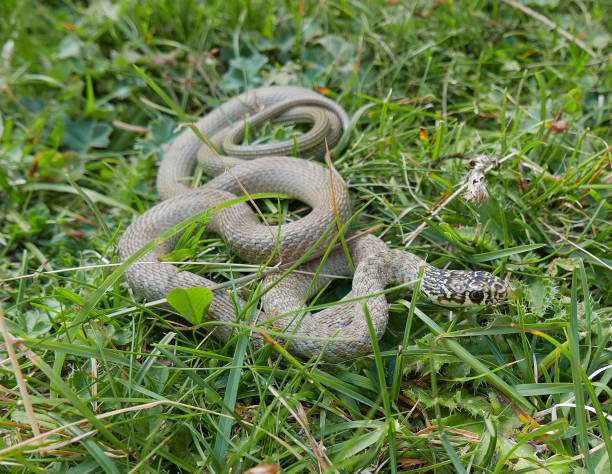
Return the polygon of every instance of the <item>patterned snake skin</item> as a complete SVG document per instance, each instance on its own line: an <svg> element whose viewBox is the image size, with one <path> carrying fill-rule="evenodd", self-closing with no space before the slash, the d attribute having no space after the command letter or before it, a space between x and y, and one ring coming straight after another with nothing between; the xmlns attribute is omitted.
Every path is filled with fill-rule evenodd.
<svg viewBox="0 0 612 474"><path fill-rule="evenodd" d="M232 172L226 172L216 155L189 129L184 131L169 148L160 167L157 183L160 194L165 200L138 217L125 232L119 243L119 254L122 261L131 256L149 241L198 212L211 209L244 194L239 182L249 194L267 192L287 194L311 207L312 211L300 220L281 225L268 227L262 224L246 202L237 203L211 214L207 229L224 237L232 253L249 262L257 263L295 260L302 256L330 228L336 229L335 211L340 224L346 223L351 214L347 186L338 173L317 163L287 156L297 149L298 156L321 157L327 145L332 150L349 123L347 115L337 103L307 89L285 86L261 88L238 96L199 120L196 125L218 150L232 156L220 155ZM389 249L383 241L372 235L365 235L348 243L349 252L356 268L351 292L339 304L315 313L303 311L306 301L328 281L327 277L314 278L307 272L316 271L321 261L310 261L278 282L278 274L265 277L264 286L269 289L262 298L262 310L256 310L253 323L283 332L282 340L290 352L304 358L322 355L324 360L341 361L369 352L372 345L363 309L365 301L378 339L384 333L388 318L388 304L382 291L388 286L414 283L423 265L424 273L420 289L425 298L444 306L494 305L507 299L508 287L504 281L488 273L437 269L409 252ZM173 249L178 237L160 244L139 260L160 263L143 265L136 263L125 272L128 282L137 294L149 300L164 298L174 288L211 287L216 283L158 260ZM268 120L275 122L307 122L312 124L312 129L295 140L258 146L238 145L246 130ZM243 301L223 290L216 290L206 318L220 322L214 334L226 341L232 333L232 323L236 322L234 302L244 307ZM351 275L342 249L331 251L320 272L329 275ZM202 187L193 190L186 184L193 172L197 160L206 173L216 177ZM251 338L256 345L262 345L262 337L253 330ZM325 250L334 236L334 231L320 245Z"/></svg>

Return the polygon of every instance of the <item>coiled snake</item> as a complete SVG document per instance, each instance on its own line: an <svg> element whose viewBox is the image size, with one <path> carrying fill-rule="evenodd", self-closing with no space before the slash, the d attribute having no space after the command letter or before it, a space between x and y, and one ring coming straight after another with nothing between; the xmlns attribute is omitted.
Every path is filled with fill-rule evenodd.
<svg viewBox="0 0 612 474"><path fill-rule="evenodd" d="M299 258L335 223L335 211L340 224L345 223L351 215L347 186L338 173L314 162L286 156L296 149L300 156L322 156L326 146L333 149L349 122L346 113L337 103L312 91L298 87L277 86L257 89L238 96L199 120L196 126L218 149L227 154L223 159L232 172L225 173L217 158L192 130L186 130L173 142L163 159L158 175L157 186L163 201L137 218L124 233L119 244L120 260L125 260L152 239L196 213L215 207L244 194L237 181L250 193L270 192L287 194L309 205L313 209L306 217L280 226L267 227L260 223L248 204L238 203L212 213L206 229L222 235L232 252L248 262L263 263L274 254L273 263L280 255L284 262ZM425 266L420 291L425 298L444 306L482 305L497 304L507 298L508 286L504 281L486 272L437 269L409 252L389 249L383 241L372 235L365 235L347 244L355 268L352 289L342 300L351 300L315 313L300 313L308 298L326 283L326 277L320 277L314 282L307 272L293 272L280 281L273 275L267 277L263 286L274 286L261 298L263 310L257 310L255 321L267 323L287 335L287 347L291 353L307 358L322 354L325 360L340 361L371 351L371 341L363 307L365 300L378 339L384 333L388 318L388 304L382 291L389 285L412 284L418 278L420 266ZM149 300L163 298L174 288L212 287L214 282L188 271L180 271L171 264L160 262L147 265L134 264L126 272L127 280L136 293ZM254 146L237 145L246 129L268 119L278 122L296 121L312 123L312 129L294 141ZM234 303L245 305L238 297L232 300L226 291L216 289L207 317L220 322L214 333L226 340L232 334L232 324L236 321ZM321 269L322 274L349 275L350 271L342 249L330 252ZM216 177L202 187L192 189L184 182L192 175L197 159L206 173ZM177 243L175 238L156 247L138 261L157 261ZM303 270L316 270L319 261L304 264ZM320 244L325 248L334 236L332 231ZM254 332L250 339L261 345L261 336Z"/></svg>

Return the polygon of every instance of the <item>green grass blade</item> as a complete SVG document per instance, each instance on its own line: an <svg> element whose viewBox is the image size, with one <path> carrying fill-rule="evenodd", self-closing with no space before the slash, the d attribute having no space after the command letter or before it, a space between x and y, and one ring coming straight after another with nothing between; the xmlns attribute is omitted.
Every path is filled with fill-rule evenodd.
<svg viewBox="0 0 612 474"><path fill-rule="evenodd" d="M123 451L125 447L121 441L110 431L102 421L98 420L94 414L65 381L61 377L57 375L51 367L39 357L36 357L31 360L38 368L40 368L51 381L56 390L73 405L78 414L87 419L115 448Z"/></svg>
<svg viewBox="0 0 612 474"><path fill-rule="evenodd" d="M594 473L593 461L589 452L590 446L588 440L589 436L587 430L586 411L584 405L584 388L581 373L581 358L579 344L578 331L577 290L578 285L576 272L574 272L572 278L570 324L570 330L568 334L570 360L572 371L574 385L575 409L575 415L577 423L577 431L579 444L583 453L586 466L590 473Z"/></svg>
<svg viewBox="0 0 612 474"><path fill-rule="evenodd" d="M184 113L164 91L143 71L137 66L133 65L134 69L137 73L156 93L177 115L181 120L182 122L186 123L190 122L189 118Z"/></svg>
<svg viewBox="0 0 612 474"><path fill-rule="evenodd" d="M31 182L20 186L20 189L27 191L50 191L59 193L80 194L75 188L71 186L53 183L35 182ZM80 187L81 192L83 192L91 202L97 203L97 202L105 204L109 206L133 213L136 213L131 207L117 200L92 190Z"/></svg>
<svg viewBox="0 0 612 474"><path fill-rule="evenodd" d="M73 333L82 323L86 321L89 315L108 289L115 284L127 269L135 262L151 250L172 237L188 228L195 223L207 221L209 215L215 212L238 202L248 201L250 199L245 196L236 198L221 205L213 209L203 211L193 215L181 223L167 230L157 237L150 241L127 259L109 275L99 287L88 299L75 318L69 332ZM276 196L275 194L269 193L251 195L252 198L259 198Z"/></svg>
<svg viewBox="0 0 612 474"><path fill-rule="evenodd" d="M541 248L546 244L527 244L505 249L498 250L484 253L470 255L469 260L475 263L480 263L502 258L523 253L529 252Z"/></svg>
<svg viewBox="0 0 612 474"><path fill-rule="evenodd" d="M479 374L483 375L488 382L517 403L524 409L530 413L534 410L532 404L498 376L494 373L491 373L489 369L476 358L466 349L456 341L443 337L442 336L441 341L447 348ZM444 336L445 334L442 328L421 311L420 309L416 308L415 313L432 331L435 335Z"/></svg>
<svg viewBox="0 0 612 474"><path fill-rule="evenodd" d="M397 465L396 438L395 429L395 420L392 415L390 398L386 382L384 370L377 337L366 302L363 302L363 308L364 314L368 327L372 344L377 372L379 382L388 425L389 448L390 460L390 468L392 473L396 473Z"/></svg>
<svg viewBox="0 0 612 474"><path fill-rule="evenodd" d="M240 382L240 377L249 339L249 333L241 335L236 342L232 364L229 374L225 394L222 415L230 415L234 410ZM231 431L233 423L233 419L222 416L219 421L218 429L214 446L213 451L216 464L220 467L224 467L227 447L231 436Z"/></svg>

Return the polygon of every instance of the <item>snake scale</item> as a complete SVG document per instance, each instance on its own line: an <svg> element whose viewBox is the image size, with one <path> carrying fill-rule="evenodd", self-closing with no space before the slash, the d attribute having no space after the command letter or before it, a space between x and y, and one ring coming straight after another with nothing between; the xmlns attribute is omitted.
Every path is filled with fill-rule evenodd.
<svg viewBox="0 0 612 474"><path fill-rule="evenodd" d="M299 258L337 222L344 224L351 216L348 187L340 175L318 163L289 155L320 158L328 147L333 149L349 122L347 114L337 103L313 91L298 87L274 86L253 90L232 99L199 120L195 125L222 154L223 162L232 169L227 173L215 155L191 129L184 130L171 145L163 158L156 184L163 201L134 220L119 241L119 257L124 261L152 239L196 213L216 207L243 194L242 185L248 193L283 193L305 203L313 209L305 217L279 227L262 225L249 205L243 201L211 213L206 229L223 236L231 252L250 263L289 261ZM437 269L408 251L389 249L382 239L366 234L347 243L355 269L351 290L340 303L315 313L304 311L305 302L330 279L321 275L313 282L312 272L319 268L320 261L310 261L278 282L278 275L268 275L262 284L268 290L261 299L262 308L256 310L253 322L282 332L289 352L304 358L322 355L323 360L341 361L370 352L372 344L363 307L365 300L378 339L384 333L388 319L388 304L382 291L390 285L413 284L424 265L424 272L420 288L421 295L435 303L447 306L494 305L507 299L508 284L487 272ZM157 246L125 271L128 283L138 295L149 300L164 298L174 288L211 287L216 283L203 277L160 261L160 257L172 250L177 241L176 237ZM268 120L275 122L302 122L311 124L310 130L294 140L264 145L240 145L246 130ZM217 322L215 335L225 341L231 336L236 318L235 304L244 306L245 302L223 290L216 290L206 318ZM320 269L323 275L351 275L344 253L340 248L329 253ZM216 177L196 190L187 185L198 160L205 173ZM324 250L335 236L333 231L319 243ZM262 337L254 330L250 337L257 346L262 344ZM144 261L158 264L138 265Z"/></svg>

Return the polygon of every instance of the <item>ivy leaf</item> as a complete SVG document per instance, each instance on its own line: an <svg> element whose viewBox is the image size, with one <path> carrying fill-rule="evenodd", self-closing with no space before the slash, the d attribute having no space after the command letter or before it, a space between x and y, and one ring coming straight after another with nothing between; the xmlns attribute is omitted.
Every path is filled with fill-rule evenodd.
<svg viewBox="0 0 612 474"><path fill-rule="evenodd" d="M169 304L181 314L186 319L194 325L200 325L205 314L213 299L213 293L210 289L201 287L183 289L179 288L175 289L169 292L166 298Z"/></svg>
<svg viewBox="0 0 612 474"><path fill-rule="evenodd" d="M161 160L165 152L162 148L163 144L169 143L174 139L175 135L174 130L176 126L175 122L165 117L163 117L153 121L149 125L150 133L144 138L138 138L134 148L141 150L142 157L146 158L153 154L157 157L158 161Z"/></svg>
<svg viewBox="0 0 612 474"><path fill-rule="evenodd" d="M239 56L230 60L229 64L230 68L223 76L220 86L227 92L239 92L245 89L245 86L250 89L262 85L263 81L260 72L262 68L268 61L267 57L256 52L254 55L247 57Z"/></svg>
<svg viewBox="0 0 612 474"><path fill-rule="evenodd" d="M357 47L353 42L345 40L345 39L338 35L325 35L320 42L324 49L333 57L334 71L341 71L344 75L352 73L357 55Z"/></svg>
<svg viewBox="0 0 612 474"><path fill-rule="evenodd" d="M62 138L62 144L67 148L76 152L84 152L90 147L104 148L108 146L110 133L113 131L110 125L91 120L75 121L68 119L65 121L64 132Z"/></svg>

